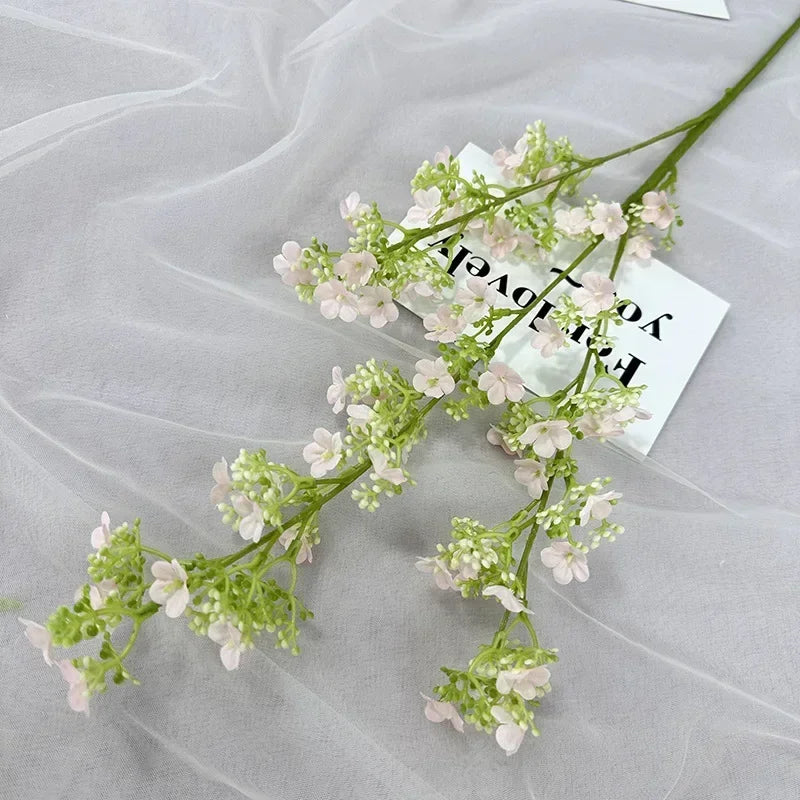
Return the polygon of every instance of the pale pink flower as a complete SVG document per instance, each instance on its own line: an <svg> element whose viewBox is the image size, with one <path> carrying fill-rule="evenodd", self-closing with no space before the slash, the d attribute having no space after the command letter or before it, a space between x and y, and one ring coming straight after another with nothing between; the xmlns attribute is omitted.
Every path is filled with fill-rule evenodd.
<svg viewBox="0 0 800 800"><path fill-rule="evenodd" d="M567 337L563 330L552 320L548 317L541 319L537 319L534 323L537 333L531 338L531 346L541 352L542 357L548 358L554 355L557 350L563 347L567 344Z"/></svg>
<svg viewBox="0 0 800 800"><path fill-rule="evenodd" d="M595 272L587 272L582 276L581 281L582 286L573 290L572 298L576 304L586 316L594 316L601 311L610 309L614 305L615 299L615 289L613 281L606 276Z"/></svg>
<svg viewBox="0 0 800 800"><path fill-rule="evenodd" d="M675 219L676 214L674 209L670 204L666 192L662 191L659 192L651 191L644 194L642 201L644 207L640 215L640 217L643 222L652 224L660 230L664 230L670 226Z"/></svg>
<svg viewBox="0 0 800 800"><path fill-rule="evenodd" d="M414 228L427 226L431 218L438 209L442 199L441 190L437 187L433 187L429 189L420 189L415 191L412 196L415 203L408 211L406 218L407 226Z"/></svg>
<svg viewBox="0 0 800 800"><path fill-rule="evenodd" d="M387 323L396 321L400 313L397 307L393 302L392 292L384 286L368 286L363 289L359 304L360 313L369 317L370 325L375 328L383 328Z"/></svg>
<svg viewBox="0 0 800 800"><path fill-rule="evenodd" d="M512 756L517 752L525 736L526 729L515 722L513 716L505 709L500 706L493 706L491 710L492 716L500 723L495 733L495 737L498 744L506 753L507 756Z"/></svg>
<svg viewBox="0 0 800 800"><path fill-rule="evenodd" d="M584 233L590 227L590 222L583 207L577 207L568 210L564 209L557 210L554 216L556 229L569 236L578 236Z"/></svg>
<svg viewBox="0 0 800 800"><path fill-rule="evenodd" d="M314 292L314 300L319 303L320 313L327 319L334 319L338 317L346 322L353 322L358 315L358 298L340 280L331 280L317 286Z"/></svg>
<svg viewBox="0 0 800 800"><path fill-rule="evenodd" d="M61 660L56 663L64 679L69 685L68 692L68 702L71 709L76 712L81 712L89 717L89 707L88 688L84 674L76 668L72 662L67 660Z"/></svg>
<svg viewBox="0 0 800 800"><path fill-rule="evenodd" d="M442 558L438 557L432 557L418 558L415 565L417 570L424 573L432 574L437 587L442 590L458 590L452 575L446 563Z"/></svg>
<svg viewBox="0 0 800 800"><path fill-rule="evenodd" d="M496 302L498 293L494 287L490 287L486 280L476 277L472 277L466 281L466 287L458 290L455 297L455 302L463 307L462 316L467 322L474 322L482 318Z"/></svg>
<svg viewBox="0 0 800 800"><path fill-rule="evenodd" d="M349 423L352 430L364 430L367 423L373 414L373 410L365 404L349 404L346 409L349 419Z"/></svg>
<svg viewBox="0 0 800 800"><path fill-rule="evenodd" d="M487 393L487 397L491 405L499 405L508 400L514 402L521 400L525 391L522 379L518 373L502 362L492 362L489 366L488 371L483 373L478 379L478 388Z"/></svg>
<svg viewBox="0 0 800 800"><path fill-rule="evenodd" d="M561 585L567 585L574 579L580 582L585 582L589 577L589 572L586 555L582 551L575 549L568 541L557 541L541 551L541 560L545 567L552 569L555 582Z"/></svg>
<svg viewBox="0 0 800 800"><path fill-rule="evenodd" d="M295 557L295 563L299 565L305 562L312 563L313 559L312 546L309 537L304 533L300 539L300 546ZM287 550L291 544L297 537L298 533L297 529L289 529L281 534L278 540L281 545Z"/></svg>
<svg viewBox="0 0 800 800"><path fill-rule="evenodd" d="M565 420L555 420L550 419L529 425L519 439L520 444L532 445L534 452L542 458L551 458L557 450L565 450L570 446L573 438L569 428L569 422Z"/></svg>
<svg viewBox="0 0 800 800"><path fill-rule="evenodd" d="M332 433L322 427L315 429L313 436L314 441L305 446L302 454L305 461L310 464L310 472L313 477L320 478L337 467L342 457L342 440L341 433Z"/></svg>
<svg viewBox="0 0 800 800"><path fill-rule="evenodd" d="M387 455L379 450L369 447L368 454L374 470L374 474L379 478L385 480L394 485L400 485L408 481L400 467L389 467Z"/></svg>
<svg viewBox="0 0 800 800"><path fill-rule="evenodd" d="M510 588L500 585L493 585L483 588L482 595L486 597L492 596L496 597L503 607L513 613L522 613L533 614L513 592Z"/></svg>
<svg viewBox="0 0 800 800"><path fill-rule="evenodd" d="M175 558L170 563L162 560L154 562L151 566L151 572L156 579L149 589L150 598L159 605L164 605L167 616L171 618L176 618L182 615L191 597L187 586L187 573Z"/></svg>
<svg viewBox="0 0 800 800"><path fill-rule="evenodd" d="M340 259L333 267L334 273L337 277L342 279L348 286L364 286L378 267L376 257L369 251L361 251L359 252L348 252L343 254Z"/></svg>
<svg viewBox="0 0 800 800"><path fill-rule="evenodd" d="M110 518L107 512L103 511L101 515L101 524L91 532L91 544L95 549L99 549L110 544Z"/></svg>
<svg viewBox="0 0 800 800"><path fill-rule="evenodd" d="M50 633L47 628L33 621L22 618L18 618L18 622L25 626L25 636L31 644L42 652L43 658L48 667L53 665L52 656L52 638Z"/></svg>
<svg viewBox="0 0 800 800"><path fill-rule="evenodd" d="M426 703L424 714L430 722L439 723L445 721L449 721L454 729L458 732L463 733L463 721L458 713L456 708L452 703L436 700L421 694Z"/></svg>
<svg viewBox="0 0 800 800"><path fill-rule="evenodd" d="M110 595L118 591L117 584L111 579L104 579L99 584L91 586L89 592L89 599L92 609L97 610L105 606L107 600Z"/></svg>
<svg viewBox="0 0 800 800"><path fill-rule="evenodd" d="M547 685L550 680L550 673L546 666L538 666L533 668L525 669L501 670L498 674L496 681L496 689L501 694L506 695L513 691L527 700L533 700L539 694L538 689Z"/></svg>
<svg viewBox="0 0 800 800"><path fill-rule="evenodd" d="M354 221L356 220L369 210L369 206L360 201L360 195L356 192L351 192L345 199L340 202L340 215L351 231L355 231Z"/></svg>
<svg viewBox="0 0 800 800"><path fill-rule="evenodd" d="M257 502L253 501L243 494L236 494L231 497L231 503L236 513L240 516L239 529L239 534L243 539L258 542L260 539L264 529L263 511Z"/></svg>
<svg viewBox="0 0 800 800"><path fill-rule="evenodd" d="M466 320L460 316L455 316L452 308L446 305L438 306L437 312L426 315L423 319L423 326L430 332L424 335L427 340L450 343L455 341L466 326Z"/></svg>
<svg viewBox="0 0 800 800"><path fill-rule="evenodd" d="M537 499L542 496L548 485L548 477L544 466L538 462L532 459L519 459L514 462L517 468L514 474L515 480L526 487L530 495L533 499Z"/></svg>
<svg viewBox="0 0 800 800"><path fill-rule="evenodd" d="M344 409L347 398L347 389L340 366L334 366L332 369L332 384L328 387L326 397L328 402L332 407L333 412L337 414Z"/></svg>
<svg viewBox="0 0 800 800"><path fill-rule="evenodd" d="M503 217L499 217L494 220L491 230L487 227L484 231L483 238L483 242L490 247L490 251L492 256L497 259L503 259L517 247L519 240L518 233L510 221Z"/></svg>
<svg viewBox="0 0 800 800"><path fill-rule="evenodd" d="M513 455L519 455L518 451L511 450L506 442L504 437L500 431L494 426L491 425L486 435L487 441L492 445L501 447L506 454L510 456Z"/></svg>
<svg viewBox="0 0 800 800"><path fill-rule="evenodd" d="M624 433L624 424L635 418L645 420L652 418L652 414L644 409L628 406L616 411L608 410L598 413L587 413L577 420L577 427L585 437L592 438L605 439L620 436Z"/></svg>
<svg viewBox="0 0 800 800"><path fill-rule="evenodd" d="M415 363L416 374L413 379L413 385L416 390L429 397L436 398L452 393L455 389L455 381L448 371L444 359L440 357L435 360L421 359Z"/></svg>
<svg viewBox="0 0 800 800"><path fill-rule="evenodd" d="M628 240L625 249L625 253L630 256L643 260L649 260L656 247L651 238L645 235L637 235Z"/></svg>
<svg viewBox="0 0 800 800"><path fill-rule="evenodd" d="M559 176L561 171L558 166L552 166L540 170L536 177L536 182L543 182ZM553 188L548 186L548 191Z"/></svg>
<svg viewBox="0 0 800 800"><path fill-rule="evenodd" d="M611 491L602 494L588 496L585 504L580 513L580 525L584 526L588 523L590 519L602 520L607 518L611 512L612 508L612 501L617 500L623 496L619 493Z"/></svg>
<svg viewBox="0 0 800 800"><path fill-rule="evenodd" d="M315 279L310 269L302 264L303 250L296 241L286 241L282 247L282 252L273 258L273 268L281 277L283 283L288 286L295 287L300 284L312 284Z"/></svg>
<svg viewBox="0 0 800 800"><path fill-rule="evenodd" d="M619 203L608 203L600 202L592 207L591 212L593 219L590 225L591 231L596 235L601 235L608 241L616 241L628 230L628 225L624 218L622 209Z"/></svg>
<svg viewBox="0 0 800 800"><path fill-rule="evenodd" d="M210 499L213 504L218 505L224 501L231 489L231 479L228 470L228 465L226 460L223 456L221 460L215 463L212 468L212 477L215 481L215 485L211 490L210 495Z"/></svg>
<svg viewBox="0 0 800 800"><path fill-rule="evenodd" d="M406 304L413 304L417 299L426 298L439 297L439 292L424 281L417 281L407 285L401 292L399 296L400 301Z"/></svg>
<svg viewBox="0 0 800 800"><path fill-rule="evenodd" d="M435 154L433 163L436 165L441 163L447 165L452 157L451 151L449 146L445 146Z"/></svg>
<svg viewBox="0 0 800 800"><path fill-rule="evenodd" d="M239 667L241 654L243 650L240 630L229 621L225 620L220 620L209 624L208 635L211 640L220 646L220 658L227 671L231 671Z"/></svg>
<svg viewBox="0 0 800 800"><path fill-rule="evenodd" d="M502 168L503 175L507 180L514 180L516 169L520 167L527 152L527 142L526 137L522 136L515 144L513 151L509 151L504 148L500 148L494 152L493 159L496 164Z"/></svg>

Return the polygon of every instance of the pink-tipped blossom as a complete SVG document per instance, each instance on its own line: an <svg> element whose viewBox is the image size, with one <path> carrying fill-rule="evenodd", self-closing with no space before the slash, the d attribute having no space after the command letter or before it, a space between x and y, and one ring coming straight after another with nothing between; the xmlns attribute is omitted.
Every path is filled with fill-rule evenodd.
<svg viewBox="0 0 800 800"><path fill-rule="evenodd" d="M552 356L561 348L567 344L567 338L565 333L550 317L535 320L534 324L537 331L533 336L531 340L531 345L534 349L538 349L544 358L548 358Z"/></svg>
<svg viewBox="0 0 800 800"><path fill-rule="evenodd" d="M349 286L361 286L366 285L378 266L375 256L370 251L361 251L357 252L348 252L343 254L340 259L334 266L334 274Z"/></svg>
<svg viewBox="0 0 800 800"><path fill-rule="evenodd" d="M646 223L652 224L660 230L664 230L670 226L674 221L676 216L674 208L670 204L666 192L662 191L659 192L651 191L644 194L642 201L644 207L640 215L641 220Z"/></svg>
<svg viewBox="0 0 800 800"><path fill-rule="evenodd" d="M533 614L513 592L510 588L502 585L491 585L484 588L482 592L483 596L488 597L492 596L497 598L498 600L505 609L513 613L522 613Z"/></svg>
<svg viewBox="0 0 800 800"><path fill-rule="evenodd" d="M612 502L622 497L620 493L610 491L605 493L597 495L589 495L580 513L580 525L585 526L591 519L600 520L606 519L612 511Z"/></svg>
<svg viewBox="0 0 800 800"><path fill-rule="evenodd" d="M208 635L211 640L220 646L220 658L227 671L235 670L239 667L241 654L243 650L240 630L229 621L225 620L220 620L209 624Z"/></svg>
<svg viewBox="0 0 800 800"><path fill-rule="evenodd" d="M489 366L488 371L483 373L478 379L478 388L487 393L487 398L492 405L499 405L508 400L514 402L521 400L524 395L525 391L521 376L507 365L501 362L492 362Z"/></svg>
<svg viewBox="0 0 800 800"><path fill-rule="evenodd" d="M352 322L358 317L358 298L347 287L344 283L338 280L330 280L317 286L314 292L314 300L319 303L320 313L327 319L339 318L346 322Z"/></svg>
<svg viewBox="0 0 800 800"><path fill-rule="evenodd" d="M76 712L83 713L89 717L89 705L88 688L84 674L76 668L72 662L67 660L62 660L56 663L64 679L68 684L68 702L71 709Z"/></svg>
<svg viewBox="0 0 800 800"><path fill-rule="evenodd" d="M445 343L453 343L463 331L466 326L466 320L461 316L456 316L450 306L442 305L433 313L426 315L423 319L423 325L429 332L425 334L425 339Z"/></svg>
<svg viewBox="0 0 800 800"><path fill-rule="evenodd" d="M421 694L426 703L424 712L427 719L432 722L437 723L448 721L457 732L463 733L463 721L458 713L456 708L452 703L436 700Z"/></svg>
<svg viewBox="0 0 800 800"><path fill-rule="evenodd" d="M578 207L567 210L563 209L557 210L554 215L555 223L555 228L567 236L578 236L586 232L591 223L587 216L584 207Z"/></svg>
<svg viewBox="0 0 800 800"><path fill-rule="evenodd" d="M587 272L582 276L581 281L582 286L573 290L572 298L585 316L595 316L600 312L612 308L615 302L615 287L613 281L606 276L595 272Z"/></svg>
<svg viewBox="0 0 800 800"><path fill-rule="evenodd" d="M628 225L624 217L622 209L619 203L609 203L599 202L591 208L592 220L590 226L591 230L595 235L602 236L608 241L613 242L618 240L628 229Z"/></svg>
<svg viewBox="0 0 800 800"><path fill-rule="evenodd" d="M506 695L513 691L528 701L535 699L539 693L537 689L546 686L550 680L550 673L546 666L538 666L527 669L502 670L498 673L496 681L496 689L501 694Z"/></svg>
<svg viewBox="0 0 800 800"><path fill-rule="evenodd" d="M517 246L519 242L519 237L518 232L510 221L502 217L497 217L491 227L491 231L488 227L484 230L483 237L483 241L490 249L492 257L499 260L503 259L512 252Z"/></svg>
<svg viewBox="0 0 800 800"><path fill-rule="evenodd" d="M453 575L450 571L447 564L443 558L436 556L432 557L418 558L415 564L417 570L424 573L431 574L437 587L442 590L458 590Z"/></svg>
<svg viewBox="0 0 800 800"><path fill-rule="evenodd" d="M340 202L340 215L351 231L355 230L354 222L364 214L369 211L369 206L360 201L360 195L354 191L349 194L345 199Z"/></svg>
<svg viewBox="0 0 800 800"><path fill-rule="evenodd" d="M432 217L439 208L442 198L441 190L437 187L433 187L428 189L420 189L415 191L412 196L415 203L407 212L406 220L407 226L413 228L424 227L428 225Z"/></svg>
<svg viewBox="0 0 800 800"><path fill-rule="evenodd" d="M574 579L581 583L589 579L589 570L586 555L581 551L576 549L568 541L557 541L541 551L541 560L545 567L552 569L555 582L561 585L567 585Z"/></svg>
<svg viewBox="0 0 800 800"><path fill-rule="evenodd" d="M518 751L525 735L526 729L516 723L512 715L507 710L500 706L493 706L491 710L492 716L500 723L495 733L495 737L498 744L505 752L507 756L512 756Z"/></svg>
<svg viewBox="0 0 800 800"><path fill-rule="evenodd" d="M210 492L210 499L213 504L217 505L223 502L231 490L231 479L228 470L228 465L226 460L223 456L219 461L214 464L212 468L212 477L215 481L215 485Z"/></svg>
<svg viewBox="0 0 800 800"><path fill-rule="evenodd" d="M514 475L515 480L526 487L532 499L539 499L548 487L548 478L545 467L540 463L532 459L519 459L514 461L516 468Z"/></svg>
<svg viewBox="0 0 800 800"><path fill-rule="evenodd" d="M240 517L238 530L241 537L245 540L256 542L260 540L264 530L264 526L263 511L257 502L252 500L243 494L234 494L231 498L231 504L236 512Z"/></svg>
<svg viewBox="0 0 800 800"><path fill-rule="evenodd" d="M286 286L295 287L300 284L314 284L314 276L310 269L302 263L303 250L296 241L286 241L282 247L282 253L273 257L273 266L276 273L281 276L282 281Z"/></svg>
<svg viewBox="0 0 800 800"><path fill-rule="evenodd" d="M393 302L392 292L384 286L367 286L362 290L362 294L359 300L359 312L369 318L370 325L375 328L384 327L387 323L396 321L400 313L397 307Z"/></svg>
<svg viewBox="0 0 800 800"><path fill-rule="evenodd" d="M52 653L52 638L50 633L47 628L33 621L22 618L18 618L18 622L25 626L25 636L32 646L40 650L47 666L53 666Z"/></svg>
<svg viewBox="0 0 800 800"><path fill-rule="evenodd" d="M625 249L625 253L629 256L643 260L650 260L652 253L656 248L651 238L645 235L637 235L628 240Z"/></svg>
<svg viewBox="0 0 800 800"><path fill-rule="evenodd" d="M332 369L332 382L327 390L326 397L327 401L332 407L333 412L337 414L341 412L345 407L347 399L347 388L343 376L342 370L340 366L334 366Z"/></svg>
<svg viewBox="0 0 800 800"><path fill-rule="evenodd" d="M573 436L569 428L569 422L565 420L546 420L529 425L519 438L520 444L532 445L535 454L543 458L551 458L557 450L565 450L571 445Z"/></svg>
<svg viewBox="0 0 800 800"><path fill-rule="evenodd" d="M455 297L455 302L463 307L462 316L467 322L475 322L483 317L497 301L498 291L493 287L489 286L486 280L476 277L472 277L466 281L466 287L458 290Z"/></svg>
<svg viewBox="0 0 800 800"><path fill-rule="evenodd" d="M92 531L91 538L91 544L95 549L99 549L110 544L110 518L107 512L103 511L101 515L101 524Z"/></svg>
<svg viewBox="0 0 800 800"><path fill-rule="evenodd" d="M396 486L407 482L407 479L400 467L389 467L387 455L376 448L368 448L368 454L371 461L374 473L377 477L390 483Z"/></svg>
<svg viewBox="0 0 800 800"><path fill-rule="evenodd" d="M455 390L455 380L449 373L444 359L440 357L435 360L425 359L418 360L415 365L416 373L413 379L414 388L425 395L434 398L438 398L451 393Z"/></svg>

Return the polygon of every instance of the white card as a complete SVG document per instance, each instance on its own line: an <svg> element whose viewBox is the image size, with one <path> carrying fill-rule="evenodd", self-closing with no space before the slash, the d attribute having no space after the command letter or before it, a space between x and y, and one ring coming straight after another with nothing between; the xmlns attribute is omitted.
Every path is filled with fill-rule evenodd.
<svg viewBox="0 0 800 800"><path fill-rule="evenodd" d="M642 456L648 453L729 307L727 303L656 259L645 262L625 258L615 280L618 297L633 301L624 311L627 322L608 331L616 340L614 348L603 360L610 372L630 385L647 384L640 405L654 415L651 420L634 422L614 443ZM405 305L420 317L432 312L440 302L449 302L455 293L471 277L482 277L499 291L498 306L516 308L526 305L579 253L580 245L566 241L559 245L545 264L535 265L510 256L505 260L492 259L489 247L475 234L466 234L455 248L450 268L456 284L439 303L425 297ZM530 345L533 321L548 312L560 294L573 289L566 281L541 303L535 300L527 319L510 332L497 351L497 359L512 366L522 377L528 389L539 395L548 395L563 387L577 374L585 357L587 332L569 331L578 339L546 360ZM469 143L458 156L463 177L470 178L475 169L491 182L505 183L490 154ZM569 279L578 280L585 271L609 272L616 246L604 242ZM445 266L444 242L434 251ZM431 244L447 235L441 234L424 243Z"/></svg>
<svg viewBox="0 0 800 800"><path fill-rule="evenodd" d="M625 2L698 15L728 20L731 18L724 0L622 0Z"/></svg>

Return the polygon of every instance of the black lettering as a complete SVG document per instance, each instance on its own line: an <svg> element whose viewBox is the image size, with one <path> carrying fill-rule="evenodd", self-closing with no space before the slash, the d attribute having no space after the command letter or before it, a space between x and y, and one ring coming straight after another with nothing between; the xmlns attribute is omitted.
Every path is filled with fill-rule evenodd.
<svg viewBox="0 0 800 800"><path fill-rule="evenodd" d="M526 307L533 303L536 299L535 293L530 289L526 287L517 287L512 294L512 298L516 304L522 308ZM523 303L521 298L525 297L526 295L528 296Z"/></svg>
<svg viewBox="0 0 800 800"><path fill-rule="evenodd" d="M508 298L508 275L504 274L487 283L488 286L494 286L495 284L499 284L496 288L499 293Z"/></svg>
<svg viewBox="0 0 800 800"><path fill-rule="evenodd" d="M627 321L634 322L639 321L642 317L642 311L640 307L631 301L629 301L619 306L617 310L621 318Z"/></svg>
<svg viewBox="0 0 800 800"><path fill-rule="evenodd" d="M673 314L665 313L645 325L639 327L644 331L658 340L661 341L660 332L660 320L664 319L673 320ZM647 330L651 328L653 330Z"/></svg>
<svg viewBox="0 0 800 800"><path fill-rule="evenodd" d="M629 352L630 359L626 366L620 358L610 371L607 366L606 370L610 372L618 370L623 370L619 378L623 385L628 386L639 367L646 363Z"/></svg>

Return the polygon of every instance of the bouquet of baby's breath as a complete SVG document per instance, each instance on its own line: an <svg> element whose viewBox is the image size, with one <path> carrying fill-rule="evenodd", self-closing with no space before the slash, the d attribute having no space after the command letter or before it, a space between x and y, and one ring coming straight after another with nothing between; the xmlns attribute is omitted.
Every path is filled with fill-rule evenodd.
<svg viewBox="0 0 800 800"><path fill-rule="evenodd" d="M192 630L216 643L225 669L238 669L241 656L265 630L279 647L298 653L299 624L312 616L298 595L299 567L311 563L325 505L346 490L360 508L370 512L413 485L411 453L426 436L426 416L443 409L455 422L495 405L503 411L486 437L513 457L514 478L520 483L520 508L500 522L454 517L448 540L415 564L443 590L500 604L497 632L464 667L443 668L444 679L425 700L426 718L463 730L464 721L491 733L508 755L517 751L527 731L537 735L533 712L551 686L551 667L558 655L540 642L532 621L528 563L539 538L538 558L560 585L589 579L588 553L624 530L611 519L621 495L609 486L611 477L582 478L572 445L579 439L611 439L648 414L638 406L643 386L627 386L607 370L599 353L608 347L626 301L615 294L615 279L621 267L635 269L658 247L668 248L679 220L673 200L679 161L800 28L799 18L732 89L705 112L670 130L618 152L591 158L577 154L567 138L551 139L541 121L529 126L513 147L493 154L504 180L496 184L477 172L467 178L447 148L422 164L411 182L413 204L401 226L353 192L341 203L341 214L352 234L343 252L314 238L304 246L289 240L274 261L275 270L303 301L317 304L323 317L348 323L364 316L377 329L398 319L397 298L418 296L437 299L453 285L448 269L456 241L468 230L480 236L496 258L523 260L531 270L543 270L548 255L565 239L579 244L579 254L537 296L540 304L574 273L581 281L531 326L531 305L516 310L496 307L497 290L475 276L423 320L427 340L436 343L436 352L418 361L413 375L372 359L347 371L335 365L327 398L334 414L346 414L338 431L317 427L302 454L308 473L270 460L266 452L242 450L230 465L223 459L213 466L212 502L245 544L229 555L177 557L141 543L139 520L113 528L106 512L92 534L87 583L43 625L24 619L27 637L67 680L70 707L88 713L90 696L106 691L108 683L136 682L124 664L146 620L161 611L171 618L187 618ZM577 325L592 331L581 369L564 386L547 396L527 395L519 375L495 355L512 329L524 324L534 328L529 343L545 360L567 345ZM603 164L683 133L681 141L631 194L620 202L582 196L585 181ZM616 245L608 274L580 268L603 241ZM53 661L52 647L71 647L87 640L98 641L96 655ZM450 254L444 268L436 254Z"/></svg>

